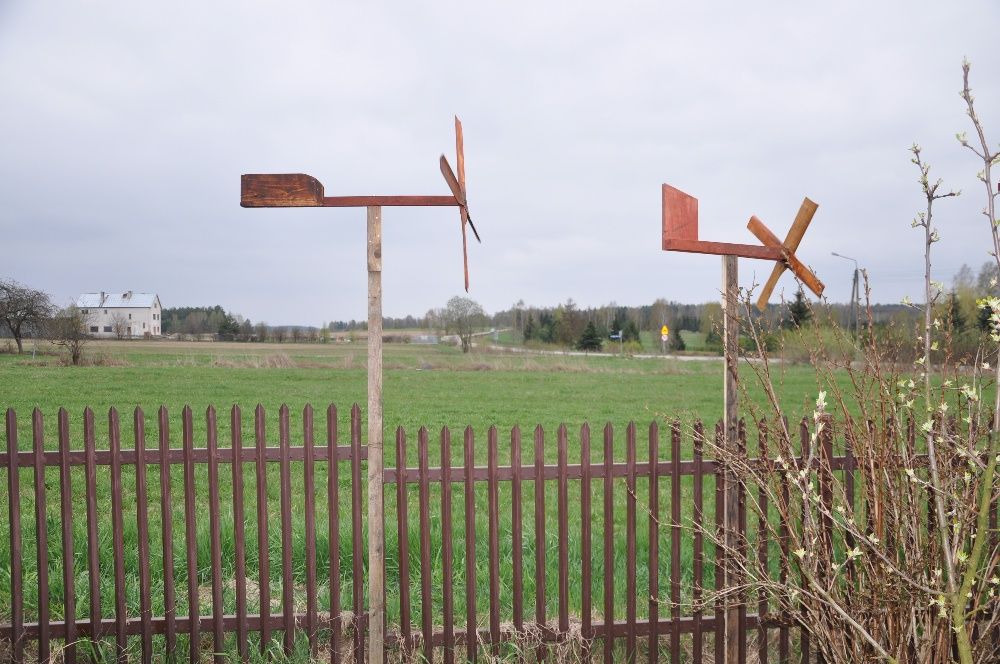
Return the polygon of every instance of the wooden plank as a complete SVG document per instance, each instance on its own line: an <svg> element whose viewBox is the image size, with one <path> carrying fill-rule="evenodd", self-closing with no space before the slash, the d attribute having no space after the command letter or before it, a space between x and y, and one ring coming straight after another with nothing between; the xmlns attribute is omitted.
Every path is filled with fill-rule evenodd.
<svg viewBox="0 0 1000 664"><path fill-rule="evenodd" d="M351 442L352 452L351 459L352 559L352 597L354 662L363 662L365 646L364 640L363 589L363 551L362 508L361 453L361 418L359 405L355 403L351 411Z"/></svg>
<svg viewBox="0 0 1000 664"><path fill-rule="evenodd" d="M542 628L547 624L546 605L546 554L545 492L545 487L543 469L544 465L544 433L541 425L537 425L534 431L534 459L535 463L534 482L535 567L535 622L537 627ZM547 649L540 645L536 650L536 661L541 662L545 660Z"/></svg>
<svg viewBox="0 0 1000 664"><path fill-rule="evenodd" d="M428 433L425 427L421 427L418 434L419 476L419 506L421 605L422 639L424 661L433 662L433 614L430 523L429 490L430 483L427 476L428 461Z"/></svg>
<svg viewBox="0 0 1000 664"><path fill-rule="evenodd" d="M603 597L605 622L614 621L614 574L613 563L614 531L613 514L614 510L613 485L613 479L609 468L613 462L613 432L611 423L607 423L604 428L604 461L605 473L603 485L604 536L603 553L604 593ZM605 664L610 664L614 661L613 656L613 638L605 634L603 640L603 651Z"/></svg>
<svg viewBox="0 0 1000 664"><path fill-rule="evenodd" d="M488 492L488 541L490 614L490 633L491 653L493 657L499 657L500 631L500 590L499 569L500 565L499 556L499 504L497 472L498 460L498 451L497 430L495 426L491 426L488 431L488 465L489 469Z"/></svg>
<svg viewBox="0 0 1000 664"><path fill-rule="evenodd" d="M701 661L703 648L702 623L703 611L701 605L704 583L704 557L703 553L704 509L703 485L704 481L703 468L704 429L701 420L696 420L694 424L693 451L693 459L695 467L693 478L693 568L693 576L694 586L692 590L693 602L695 607L692 623L692 659L696 662Z"/></svg>
<svg viewBox="0 0 1000 664"><path fill-rule="evenodd" d="M734 474L730 474L737 494L737 502L738 506L737 525L738 540L737 549L740 560L748 560L747 541L746 495L744 483ZM738 631L737 635L738 643L738 662L747 662L747 640L748 636L746 606L749 599L748 595L743 589L734 597L738 603ZM745 421L741 418L738 423L737 440L737 451L739 458L745 462L747 458ZM742 572L738 565L734 562L729 572L730 576L730 584L743 588L744 580Z"/></svg>
<svg viewBox="0 0 1000 664"><path fill-rule="evenodd" d="M208 466L210 558L213 638L213 661L217 664L222 664L224 658L225 636L222 620L224 613L222 582L220 503L219 491L217 415L214 406L209 405L206 412L207 446L209 450L209 459Z"/></svg>
<svg viewBox="0 0 1000 664"><path fill-rule="evenodd" d="M593 599L592 522L591 445L589 424L584 423L581 428L581 467L582 471L581 488L581 532L582 584L581 597L582 603L581 614L582 625L581 632L586 645L583 653L585 661L589 661L590 655L589 643L593 640L593 614L592 605Z"/></svg>
<svg viewBox="0 0 1000 664"><path fill-rule="evenodd" d="M767 486L761 483L758 489L757 503L758 507L758 547L757 552L759 568L764 571L770 577L768 561L769 557L768 552L769 541L768 532L768 523L769 503ZM758 622L758 659L761 664L767 664L769 660L768 628L764 619ZM761 419L758 424L758 456L762 459L768 458L768 427L766 419ZM758 616L764 618L768 617L768 597L766 588L759 589L757 610Z"/></svg>
<svg viewBox="0 0 1000 664"><path fill-rule="evenodd" d="M65 664L75 664L77 658L76 607L74 557L72 479L68 457L70 441L68 414L65 408L60 408L58 412L58 427L59 449L61 459L60 468L60 505L62 534L64 615L65 629L63 656Z"/></svg>
<svg viewBox="0 0 1000 664"><path fill-rule="evenodd" d="M411 613L409 557L408 511L406 453L406 434L401 426L396 429L396 466L399 479L396 489L397 535L398 545L400 626L402 638L402 651L404 662L412 656ZM421 580L424 572L421 566Z"/></svg>
<svg viewBox="0 0 1000 664"><path fill-rule="evenodd" d="M21 522L21 497L18 466L16 453L18 449L16 415L12 407L6 410L6 431L8 455L8 497L11 570L10 574L11 582L11 656L13 664L22 664L24 651L23 579L23 558Z"/></svg>
<svg viewBox="0 0 1000 664"><path fill-rule="evenodd" d="M246 208L253 207L303 207L323 205L324 191L323 185L314 177L300 173L298 174L242 174L241 179L241 206Z"/></svg>
<svg viewBox="0 0 1000 664"><path fill-rule="evenodd" d="M200 631L201 627L198 573L196 517L197 513L196 502L193 451L193 421L191 407L185 406L182 412L182 440L184 456L183 470L184 488L185 533L186 551L189 634L188 644L189 652L189 659L192 664L198 664L200 660Z"/></svg>
<svg viewBox="0 0 1000 664"><path fill-rule="evenodd" d="M100 515L97 508L96 491L95 429L93 412L89 407L84 409L85 492L87 527L87 552L89 591L89 616L91 625L100 625L102 616L101 608L98 525ZM99 638L99 633L95 638Z"/></svg>
<svg viewBox="0 0 1000 664"><path fill-rule="evenodd" d="M568 452L567 429L562 423L557 430L557 459L559 475L557 488L558 538L558 622L560 634L567 634L569 630L569 575L568 544L569 536L568 489L567 462Z"/></svg>
<svg viewBox="0 0 1000 664"><path fill-rule="evenodd" d="M327 196L322 199L322 206L327 207L454 207L459 205L457 199L450 195L373 195L371 196Z"/></svg>
<svg viewBox="0 0 1000 664"><path fill-rule="evenodd" d="M808 198L804 199L783 244L786 250L794 254L800 243L806 229L810 223L818 207L819 206ZM786 267L784 261L778 261L774 266L770 275L760 292L757 304L758 309L762 311L766 309L769 298Z"/></svg>
<svg viewBox="0 0 1000 664"><path fill-rule="evenodd" d="M453 566L454 554L453 550L451 448L450 430L443 426L440 434L441 456L441 510L442 530L443 612L443 656L445 664L453 664L455 656Z"/></svg>
<svg viewBox="0 0 1000 664"><path fill-rule="evenodd" d="M650 627L648 648L648 660L650 664L658 663L659 651L659 633L658 629L659 615L659 521L660 517L659 480L657 469L659 457L659 437L658 424L654 419L649 426L648 439L649 474L648 563L648 611Z"/></svg>
<svg viewBox="0 0 1000 664"><path fill-rule="evenodd" d="M671 636L671 664L678 664L680 660L680 635L679 630L681 614L680 608L681 594L681 505L682 500L680 467L681 455L681 436L680 423L677 419L671 425L671 460L672 464L671 481L671 590L671 615L674 626Z"/></svg>
<svg viewBox="0 0 1000 664"><path fill-rule="evenodd" d="M512 608L514 629L518 632L523 632L523 597L524 593L523 576L523 517L521 459L521 431L519 426L515 426L511 432L511 465L514 470L511 482L512 545L512 567L513 595Z"/></svg>
<svg viewBox="0 0 1000 664"><path fill-rule="evenodd" d="M779 521L779 544L780 552L779 583L787 588L789 567L790 534L788 520L784 517L789 513L790 499L790 487L787 473L779 473L780 488ZM791 617L786 607L782 605L780 615L778 661L784 663L790 661L790 632L788 626L791 622ZM784 419L781 431L788 431L788 422ZM782 449L779 443L778 450Z"/></svg>
<svg viewBox="0 0 1000 664"><path fill-rule="evenodd" d="M256 478L256 503L259 599L259 611L262 621L260 632L260 649L262 654L269 652L271 639L270 617L271 611L270 560L268 502L266 455L266 414L262 405L258 404L255 409L254 427L257 456L255 464Z"/></svg>
<svg viewBox="0 0 1000 664"><path fill-rule="evenodd" d="M802 459L805 460L810 457L810 434L808 422L804 416L799 424L799 431ZM799 647L801 655L801 660L803 664L808 664L811 660L811 648L810 635L808 631L805 627L801 627L799 631ZM800 574L799 583L805 585L805 580L800 570ZM887 547L893 547L888 542Z"/></svg>
<svg viewBox="0 0 1000 664"><path fill-rule="evenodd" d="M120 459L120 428L118 412L113 406L109 412L109 439L112 456L111 473L111 509L115 616L116 658L121 664L127 662L127 652L128 646L126 626L127 616L124 563L124 524L122 502L121 463L115 459Z"/></svg>
<svg viewBox="0 0 1000 664"><path fill-rule="evenodd" d="M283 629L283 647L286 657L291 655L295 647L294 594L294 584L292 568L291 484L289 450L290 445L289 412L288 406L283 403L279 410L279 447L281 454L279 465L280 525L281 539L282 603Z"/></svg>
<svg viewBox="0 0 1000 664"><path fill-rule="evenodd" d="M628 472L626 478L626 622L628 629L626 640L626 662L634 662L636 658L636 646L637 642L636 627L636 596L637 592L636 583L636 492L636 428L634 422L629 422L626 431L626 453Z"/></svg>
<svg viewBox="0 0 1000 664"><path fill-rule="evenodd" d="M383 380L382 325L382 228L381 207L371 204L367 209L368 326L368 347L367 368L368 390L368 483L368 528L369 664L384 664L385 600L384 512L383 414L382 384Z"/></svg>
<svg viewBox="0 0 1000 664"><path fill-rule="evenodd" d="M232 451L231 467L233 492L233 514L234 536L236 612L237 620L235 627L237 654L241 663L249 660L247 609L245 514L242 424L241 408L237 405L231 407L230 432Z"/></svg>
<svg viewBox="0 0 1000 664"><path fill-rule="evenodd" d="M733 626L724 601L721 595L726 583L725 564L725 548L723 544L726 540L726 501L726 476L724 468L720 465L715 476L715 530L716 534L714 550L715 555L714 576L717 598L715 604L715 630L714 647L715 661L719 663L735 664L734 660L726 660L726 634L727 628ZM725 444L725 421L721 421L716 424L715 433L715 445L717 450Z"/></svg>
<svg viewBox="0 0 1000 664"><path fill-rule="evenodd" d="M474 466L474 439L472 427L466 427L464 434L464 454L465 470L464 479L465 515L465 555L466 589L466 631L470 634L477 634L476 597L476 536L475 513L475 489L471 470ZM477 644L474 639L466 643L467 657L469 661L475 662L477 657Z"/></svg>
<svg viewBox="0 0 1000 664"><path fill-rule="evenodd" d="M152 626L151 585L148 513L148 492L147 469L145 462L145 442L144 415L140 406L134 410L133 427L137 462L135 467L137 524L139 576L139 592L140 616L142 623L141 656L144 664L150 664L152 660Z"/></svg>
<svg viewBox="0 0 1000 664"><path fill-rule="evenodd" d="M316 513L314 415L311 404L306 404L303 409L303 428L304 462L303 466L304 480L304 497L306 577L306 631L310 657L315 661L318 653L318 613L316 551Z"/></svg>
<svg viewBox="0 0 1000 664"><path fill-rule="evenodd" d="M662 249L666 251L672 251L748 258L763 260L781 260L782 256L781 250L766 246L706 241L700 240L664 239Z"/></svg>
<svg viewBox="0 0 1000 664"><path fill-rule="evenodd" d="M32 414L33 451L35 456L34 473L36 564L39 633L38 646L38 662L48 662L51 655L49 622L50 618L49 596L50 590L48 572L48 548L47 508L45 475L45 467L41 460L44 449L44 424L41 411L36 407Z"/></svg>
<svg viewBox="0 0 1000 664"><path fill-rule="evenodd" d="M328 474L327 483L328 504L329 556L330 628L331 632L330 641L331 645L330 660L331 664L339 664L342 632L344 627L341 620L340 543L340 523L339 476L337 448L338 444L337 408L331 403L327 409L327 470Z"/></svg>
<svg viewBox="0 0 1000 664"><path fill-rule="evenodd" d="M748 228L765 246L778 249L782 252L782 258L795 275L819 298L822 294L825 286L795 255L787 250L778 238L754 215L747 224Z"/></svg>
<svg viewBox="0 0 1000 664"><path fill-rule="evenodd" d="M173 508L171 486L169 417L167 409L162 406L158 409L158 445L159 463L161 539L163 562L165 644L167 652L176 653L176 614L177 610L175 593L173 533Z"/></svg>

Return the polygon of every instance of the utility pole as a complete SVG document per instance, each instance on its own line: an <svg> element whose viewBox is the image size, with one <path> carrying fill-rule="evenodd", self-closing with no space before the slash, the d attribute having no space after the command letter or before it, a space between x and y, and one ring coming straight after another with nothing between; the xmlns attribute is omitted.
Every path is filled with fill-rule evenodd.
<svg viewBox="0 0 1000 664"><path fill-rule="evenodd" d="M857 338L860 331L860 303L859 280L859 269L857 260L851 257L834 252L830 252L834 256L839 257L854 262L854 268L852 282L850 320L850 325L853 330L854 337Z"/></svg>

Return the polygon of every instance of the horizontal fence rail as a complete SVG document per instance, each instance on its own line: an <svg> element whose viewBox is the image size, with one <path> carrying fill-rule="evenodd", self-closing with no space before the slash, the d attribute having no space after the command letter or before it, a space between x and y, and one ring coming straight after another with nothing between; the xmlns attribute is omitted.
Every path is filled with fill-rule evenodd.
<svg viewBox="0 0 1000 664"><path fill-rule="evenodd" d="M197 424L190 408L182 410L179 430L164 407L150 421L136 408L126 446L117 410L107 413L107 447L99 450L94 412L84 410L80 440L71 435L69 414L60 409L52 432L37 409L24 429L12 409L6 412L6 451L0 453L0 468L4 468L9 537L0 550L0 572L10 579L0 600L0 660L77 661L182 658L249 661L255 652L334 662L363 661L367 621L365 605L366 521L360 408L350 409L348 445L338 440L338 412L331 404L318 428L312 407L306 406L293 429L288 407L280 407L275 427L259 405L248 419L234 406L223 446L214 407ZM388 644L404 659L451 662L485 656L538 661L566 656L617 661L722 661L725 628L723 604L704 599L736 582L717 543L724 520L724 469L713 453L722 443L722 429L671 422L663 431L656 421L640 433L637 427L546 431L515 428L502 436L494 426L479 441L470 427L455 438L447 427L434 436L424 427L411 440L402 427L395 432L394 466L385 469L387 542ZM795 616L771 608L764 595L740 598L738 636L741 661L788 661L816 655ZM805 419L793 428L803 464L812 446L824 501L834 472L854 503L856 465L845 440L835 456L832 426L814 441ZM760 564L783 579L792 573L785 535L769 542L762 515L747 516L748 491L767 513L764 487L741 487L737 527ZM771 465L774 435L763 422L756 425L756 450L748 451L746 426L739 426L738 452Z"/></svg>

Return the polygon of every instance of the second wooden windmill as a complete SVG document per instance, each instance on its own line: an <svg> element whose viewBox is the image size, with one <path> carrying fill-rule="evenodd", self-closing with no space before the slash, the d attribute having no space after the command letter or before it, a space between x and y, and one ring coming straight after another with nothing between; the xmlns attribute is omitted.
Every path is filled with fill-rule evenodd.
<svg viewBox="0 0 1000 664"><path fill-rule="evenodd" d="M441 172L452 194L446 195L326 196L323 185L314 177L304 174L244 174L241 178L241 206L250 208L265 207L367 207L368 335L368 454L369 629L368 663L381 664L384 658L384 619L385 613L383 471L382 324L382 233L381 212L382 206L455 206L459 207L463 249L464 286L469 290L466 225L470 226L478 241L479 236L471 222L467 201L463 134L461 121L455 117L457 176L443 154L439 161Z"/></svg>
<svg viewBox="0 0 1000 664"><path fill-rule="evenodd" d="M725 363L724 394L725 450L736 450L738 418L738 292L737 271L739 257L769 260L777 262L758 299L757 306L762 312L781 275L788 269L817 296L821 296L825 287L814 273L799 260L795 253L818 207L812 200L805 198L783 243L754 215L746 226L763 244L757 245L707 241L698 238L698 200L684 192L664 183L662 189L662 250L722 255L723 340ZM724 531L727 548L734 551L738 542L739 494L734 475L727 471L725 488ZM740 661L739 644L739 610L733 599L727 599L725 622L725 660L726 664Z"/></svg>

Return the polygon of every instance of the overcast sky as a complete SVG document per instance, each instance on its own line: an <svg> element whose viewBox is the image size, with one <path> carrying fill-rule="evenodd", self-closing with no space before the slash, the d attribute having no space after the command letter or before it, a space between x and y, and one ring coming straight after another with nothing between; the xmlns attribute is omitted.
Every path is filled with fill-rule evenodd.
<svg viewBox="0 0 1000 664"><path fill-rule="evenodd" d="M962 56L971 59L977 104L994 142L1000 138L1000 5L994 2L658 3L473 2L397 3L348 2L68 3L0 1L0 274L51 292L61 304L87 290L158 292L165 306L220 304L257 322L310 324L366 316L365 210L239 208L239 175L257 172L306 172L321 179L328 195L448 193L437 167L438 154L454 155L453 113L464 122L470 206L484 243L470 246L471 296L492 312L520 300L548 306L571 297L582 305L650 303L658 296L687 303L719 298L720 259L661 252L660 183L667 182L700 198L702 239L756 243L744 226L753 213L783 237L804 195L821 204L798 255L816 270L833 302L848 299L852 265L829 252L854 256L871 274L876 301L893 302L920 294L922 238L908 224L923 203L907 148L917 140L938 176L964 196L938 204L942 242L936 246L936 277L948 283L962 262L977 267L987 259L988 234L975 158L956 143L954 133L970 128L960 97ZM386 208L383 215L385 315L421 314L462 291L461 243L456 209ZM770 264L742 259L741 284L766 278ZM795 284L787 275L780 284L789 293Z"/></svg>

